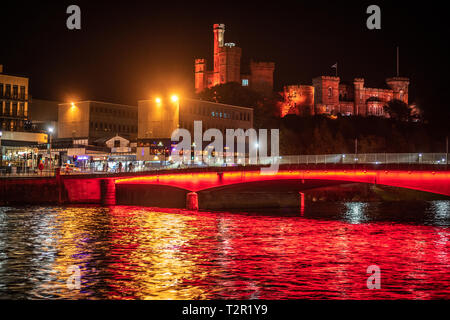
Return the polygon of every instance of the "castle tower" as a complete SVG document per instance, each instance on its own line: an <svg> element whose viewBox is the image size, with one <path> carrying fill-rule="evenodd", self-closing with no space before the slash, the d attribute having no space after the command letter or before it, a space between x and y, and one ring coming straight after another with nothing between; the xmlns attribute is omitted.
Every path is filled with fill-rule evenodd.
<svg viewBox="0 0 450 320"><path fill-rule="evenodd" d="M273 62L258 62L250 61L251 78L250 83L250 88L266 95L270 95L273 90L273 76L275 65Z"/></svg>
<svg viewBox="0 0 450 320"><path fill-rule="evenodd" d="M393 99L397 99L402 101L407 104L409 104L408 90L409 88L409 78L403 77L391 77L393 78L388 78L386 79L386 83L393 91Z"/></svg>
<svg viewBox="0 0 450 320"><path fill-rule="evenodd" d="M355 78L353 82L354 86L354 110L353 114L356 115L360 115L365 116L367 111L366 108L364 90L364 78Z"/></svg>
<svg viewBox="0 0 450 320"><path fill-rule="evenodd" d="M234 46L234 44L226 44L223 47L219 48L219 84L222 84L230 82L240 82L240 63L242 51L241 48Z"/></svg>
<svg viewBox="0 0 450 320"><path fill-rule="evenodd" d="M340 79L339 77L325 76L320 76L313 79L314 93L315 109L315 113L318 114L324 113L331 114L339 112L339 85Z"/></svg>
<svg viewBox="0 0 450 320"><path fill-rule="evenodd" d="M213 26L214 38L214 68L213 66L214 74L214 81L213 85L216 85L220 83L220 73L219 69L220 65L220 58L219 56L220 50L224 45L224 39L225 25L223 24L214 24Z"/></svg>
<svg viewBox="0 0 450 320"><path fill-rule="evenodd" d="M195 59L195 92L198 93L204 90L206 86L206 59Z"/></svg>

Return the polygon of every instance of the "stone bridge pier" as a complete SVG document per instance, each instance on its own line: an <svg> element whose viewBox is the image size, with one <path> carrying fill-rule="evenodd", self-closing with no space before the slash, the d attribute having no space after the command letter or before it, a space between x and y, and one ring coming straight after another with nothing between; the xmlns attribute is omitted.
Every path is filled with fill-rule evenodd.
<svg viewBox="0 0 450 320"><path fill-rule="evenodd" d="M107 206L111 206L116 205L116 187L115 180L113 179L101 179L100 182L100 196L101 204Z"/></svg>

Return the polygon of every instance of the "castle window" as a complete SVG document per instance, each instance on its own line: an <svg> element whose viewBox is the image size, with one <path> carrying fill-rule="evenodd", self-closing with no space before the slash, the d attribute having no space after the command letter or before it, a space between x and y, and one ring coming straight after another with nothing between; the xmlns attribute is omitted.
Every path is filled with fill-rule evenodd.
<svg viewBox="0 0 450 320"><path fill-rule="evenodd" d="M330 86L328 89L328 97L330 97L331 99L332 95L332 89Z"/></svg>
<svg viewBox="0 0 450 320"><path fill-rule="evenodd" d="M242 79L242 86L248 86L249 84L249 83L248 79Z"/></svg>

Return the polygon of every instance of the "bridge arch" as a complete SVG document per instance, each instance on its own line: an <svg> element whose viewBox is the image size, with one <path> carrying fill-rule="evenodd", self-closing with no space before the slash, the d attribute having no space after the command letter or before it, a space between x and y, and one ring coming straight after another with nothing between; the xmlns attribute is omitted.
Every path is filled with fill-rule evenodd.
<svg viewBox="0 0 450 320"><path fill-rule="evenodd" d="M258 182L284 180L323 180L377 184L410 189L450 196L450 172L446 171L412 171L390 170L295 170L281 169L275 175L262 175L259 170L232 171L212 172L185 172L161 174L152 174L140 176L119 178L115 179L116 184L156 184L172 186L195 192L236 184L242 184L250 182Z"/></svg>

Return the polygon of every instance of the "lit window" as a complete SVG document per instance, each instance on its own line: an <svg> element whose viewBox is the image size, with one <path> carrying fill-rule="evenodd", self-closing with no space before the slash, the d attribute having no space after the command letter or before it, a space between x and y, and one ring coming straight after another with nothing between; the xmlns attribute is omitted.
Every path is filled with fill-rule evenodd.
<svg viewBox="0 0 450 320"><path fill-rule="evenodd" d="M249 83L248 79L242 79L242 86L248 86L249 84Z"/></svg>

